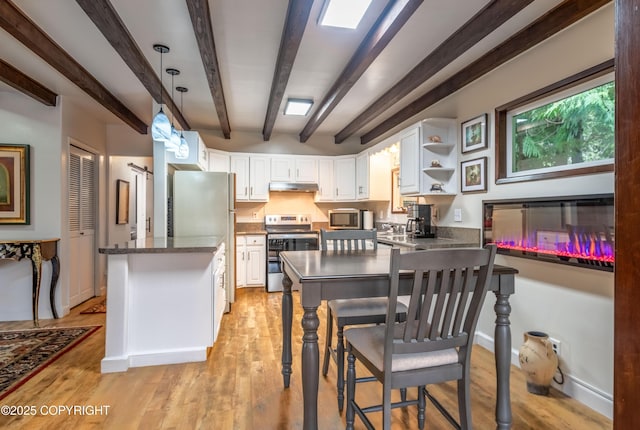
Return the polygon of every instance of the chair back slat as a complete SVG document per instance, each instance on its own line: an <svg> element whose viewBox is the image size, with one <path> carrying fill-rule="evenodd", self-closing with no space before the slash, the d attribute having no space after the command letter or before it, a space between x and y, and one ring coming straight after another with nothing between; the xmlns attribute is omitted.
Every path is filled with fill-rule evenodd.
<svg viewBox="0 0 640 430"><path fill-rule="evenodd" d="M327 250L330 244L334 250L345 251L359 251L367 249L367 243L371 244L371 249L377 249L377 230L339 230L329 231L321 228L321 246L323 250Z"/></svg>
<svg viewBox="0 0 640 430"><path fill-rule="evenodd" d="M495 245L488 245L484 248L444 249L421 251L400 254L399 249L393 249L390 267L391 282L385 336L385 368L389 366L394 354L416 353L454 348L466 348L460 352L466 354L472 340L479 312L490 281L496 250ZM395 309L400 283L407 283L411 285L410 299L406 323L395 323ZM397 332L397 327L401 327L401 333Z"/></svg>

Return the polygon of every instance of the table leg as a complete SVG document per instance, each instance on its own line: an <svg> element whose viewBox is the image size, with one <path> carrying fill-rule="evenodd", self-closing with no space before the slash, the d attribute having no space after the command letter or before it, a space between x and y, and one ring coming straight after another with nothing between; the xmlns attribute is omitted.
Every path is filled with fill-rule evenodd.
<svg viewBox="0 0 640 430"><path fill-rule="evenodd" d="M50 292L50 304L53 316L57 320L59 317L56 310L55 303L55 292L60 272L60 265L58 256L54 255L51 259L52 269L51 281Z"/></svg>
<svg viewBox="0 0 640 430"><path fill-rule="evenodd" d="M303 337L302 356L302 377L304 408L304 413L303 428L306 430L315 430L318 428L317 411L317 407L319 376L319 359L318 336L319 319L317 313L317 306L312 307L304 307L304 313L302 323L304 333Z"/></svg>
<svg viewBox="0 0 640 430"><path fill-rule="evenodd" d="M283 336L282 351L282 368L281 372L283 376L284 387L288 388L290 384L290 376L292 372L292 351L291 342L292 320L292 315L293 311L292 306L292 281L284 271L282 282L283 286L282 307L282 332Z"/></svg>
<svg viewBox="0 0 640 430"><path fill-rule="evenodd" d="M497 291L495 293L497 299L494 308L496 314L495 329L495 351L497 382L496 422L498 430L506 430L511 429L512 421L512 416L510 398L510 367L511 341L510 322L509 318L511 310L509 299L510 294L504 294Z"/></svg>
<svg viewBox="0 0 640 430"><path fill-rule="evenodd" d="M32 303L33 321L35 327L39 327L38 309L39 303L39 296L41 280L42 257L40 248L40 244L33 244L31 259L32 267Z"/></svg>

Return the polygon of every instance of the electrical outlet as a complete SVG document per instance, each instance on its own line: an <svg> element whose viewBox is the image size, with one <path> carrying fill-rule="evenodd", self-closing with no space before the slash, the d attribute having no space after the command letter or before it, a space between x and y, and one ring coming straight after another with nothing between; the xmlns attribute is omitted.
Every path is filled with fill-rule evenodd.
<svg viewBox="0 0 640 430"><path fill-rule="evenodd" d="M457 208L455 209L454 210L454 221L457 222L462 222L462 209L458 208Z"/></svg>
<svg viewBox="0 0 640 430"><path fill-rule="evenodd" d="M257 212L253 212L252 217L254 218L252 219L256 219L258 218L258 214Z"/></svg>
<svg viewBox="0 0 640 430"><path fill-rule="evenodd" d="M560 357L561 353L561 342L558 340L550 337L549 339L550 343L551 341L552 347L557 356Z"/></svg>

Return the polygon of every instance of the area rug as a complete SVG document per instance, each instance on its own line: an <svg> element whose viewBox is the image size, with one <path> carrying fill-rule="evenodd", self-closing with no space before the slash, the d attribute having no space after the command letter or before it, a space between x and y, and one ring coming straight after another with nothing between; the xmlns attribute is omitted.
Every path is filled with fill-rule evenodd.
<svg viewBox="0 0 640 430"><path fill-rule="evenodd" d="M103 298L103 299L90 307L80 312L80 314L89 314L102 313L106 313L106 299Z"/></svg>
<svg viewBox="0 0 640 430"><path fill-rule="evenodd" d="M102 326L85 326L83 327L57 328L48 328L0 332L0 400L18 388L39 372L77 345Z"/></svg>

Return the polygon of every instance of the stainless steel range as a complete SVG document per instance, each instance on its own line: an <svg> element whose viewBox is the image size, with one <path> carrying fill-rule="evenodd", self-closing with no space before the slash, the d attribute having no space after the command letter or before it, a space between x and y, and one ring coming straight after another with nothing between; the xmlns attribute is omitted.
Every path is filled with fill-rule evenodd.
<svg viewBox="0 0 640 430"><path fill-rule="evenodd" d="M273 214L265 216L265 228L267 232L267 265L268 269L267 286L267 291L282 291L282 279L281 264L279 255L281 251L311 250L315 250L319 249L319 232L312 229L311 215L299 214Z"/></svg>

